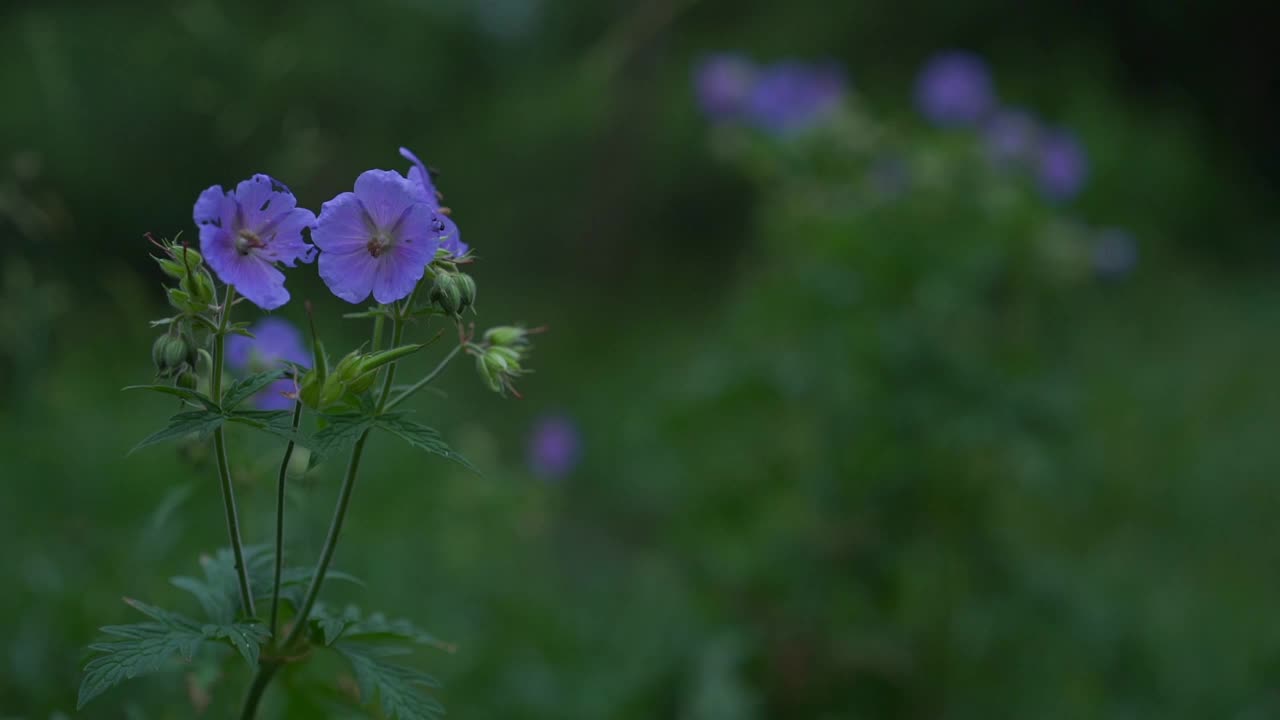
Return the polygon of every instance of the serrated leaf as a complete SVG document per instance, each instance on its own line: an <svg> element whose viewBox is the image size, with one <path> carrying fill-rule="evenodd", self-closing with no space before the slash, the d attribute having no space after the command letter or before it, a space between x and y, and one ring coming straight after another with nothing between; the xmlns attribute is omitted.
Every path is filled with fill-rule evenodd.
<svg viewBox="0 0 1280 720"><path fill-rule="evenodd" d="M219 405L204 394L192 389L160 384L152 384L150 385L138 385L126 386L121 390L148 390L177 397L192 404L201 405L206 409L215 412L219 411Z"/></svg>
<svg viewBox="0 0 1280 720"><path fill-rule="evenodd" d="M380 612L375 612L366 617L362 613L355 605L348 605L341 616L334 615L321 605L313 611L316 626L323 633L325 645L331 645L340 638L369 641L383 639L406 640L421 645L430 646L450 652L457 650L453 644L441 640L406 619L390 619Z"/></svg>
<svg viewBox="0 0 1280 720"><path fill-rule="evenodd" d="M241 623L214 625L210 624L203 626L202 631L204 637L211 640L226 640L244 658L251 668L256 668L260 654L261 645L271 637L269 630L263 624L256 622L243 622Z"/></svg>
<svg viewBox="0 0 1280 720"><path fill-rule="evenodd" d="M222 408L227 411L232 410L245 400L255 395L283 376L285 371L282 367L273 370L257 373L237 381L225 391L222 401Z"/></svg>
<svg viewBox="0 0 1280 720"><path fill-rule="evenodd" d="M127 604L151 618L154 622L103 627L101 632L115 639L90 645L89 649L99 655L88 662L79 692L77 709L82 707L93 698L125 680L167 669L177 660L190 661L206 636L195 622L184 616L129 598L124 598Z"/></svg>
<svg viewBox="0 0 1280 720"><path fill-rule="evenodd" d="M311 436L311 451L322 456L327 456L349 444L354 443L361 434L372 425L372 420L368 415L353 413L348 414L328 415L323 416L326 425Z"/></svg>
<svg viewBox="0 0 1280 720"><path fill-rule="evenodd" d="M230 549L221 548L214 555L201 558L204 580L190 577L176 577L171 579L172 584L191 593L201 605L209 622L219 625L233 624L240 606L239 584L234 565L234 556ZM262 545L244 547L244 559L250 575L252 587L261 588L265 586L269 592L273 557L270 547Z"/></svg>
<svg viewBox="0 0 1280 720"><path fill-rule="evenodd" d="M425 689L438 688L439 684L434 678L416 669L385 661L387 657L401 655L407 652L402 648L375 647L348 643L339 643L333 647L351 664L360 693L361 704L365 706L379 705L388 718L404 720L433 720L444 714L444 708L432 697L424 693Z"/></svg>
<svg viewBox="0 0 1280 720"><path fill-rule="evenodd" d="M192 594L200 604L207 618L219 623L228 622L234 618L236 607L223 588L219 586L215 586L195 578L181 576L170 579L171 584Z"/></svg>
<svg viewBox="0 0 1280 720"><path fill-rule="evenodd" d="M245 425L255 428L306 447L313 441L299 429L292 428L292 411L282 410L269 411L265 410L238 410L227 414L227 421Z"/></svg>
<svg viewBox="0 0 1280 720"><path fill-rule="evenodd" d="M390 413L377 418L376 426L402 438L414 447L447 458L478 475L482 474L467 459L450 448L438 431L428 426L417 422L400 413Z"/></svg>
<svg viewBox="0 0 1280 720"><path fill-rule="evenodd" d="M190 661L204 638L200 631L192 628L174 628L158 623L144 623L130 626L109 626L102 631L126 639L92 644L90 649L99 655L88 662L84 669L85 675L78 690L77 710L100 694L126 680L168 669L178 661Z"/></svg>
<svg viewBox="0 0 1280 720"><path fill-rule="evenodd" d="M139 450L168 440L180 438L193 434L204 436L212 432L224 422L224 416L216 412L205 410L181 412L171 417L167 426L140 441L128 454L131 454Z"/></svg>
<svg viewBox="0 0 1280 720"><path fill-rule="evenodd" d="M177 629L198 630L199 626L196 622L178 613L171 612L155 606L149 605L138 600L125 597L124 602L134 609L139 611L166 627Z"/></svg>

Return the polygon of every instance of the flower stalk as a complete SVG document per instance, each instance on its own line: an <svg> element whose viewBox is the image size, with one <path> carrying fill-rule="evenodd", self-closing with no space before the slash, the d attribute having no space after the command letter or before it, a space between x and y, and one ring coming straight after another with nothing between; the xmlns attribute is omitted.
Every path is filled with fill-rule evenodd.
<svg viewBox="0 0 1280 720"><path fill-rule="evenodd" d="M223 501L229 540L233 553L241 599L241 609L244 616L253 618L256 614L250 580L245 562L235 496L229 466L224 429L220 424L214 431L215 455ZM213 334L214 346L210 382L210 394L213 400L220 405L222 400L222 379L225 351L225 340L230 324L229 319L236 296L234 287L228 285L223 305L219 314L217 330Z"/></svg>

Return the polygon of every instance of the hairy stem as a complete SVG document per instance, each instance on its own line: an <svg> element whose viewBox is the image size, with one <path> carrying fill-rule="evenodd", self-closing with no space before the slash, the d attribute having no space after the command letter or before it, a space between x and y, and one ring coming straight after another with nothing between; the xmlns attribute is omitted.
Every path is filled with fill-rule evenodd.
<svg viewBox="0 0 1280 720"><path fill-rule="evenodd" d="M277 631L281 581L283 566L284 520L287 478L288 470L295 446L295 441L290 439L283 454L278 479L276 504L275 563L269 628L273 639ZM296 399L292 417L292 429L295 434L298 430L303 407L301 399Z"/></svg>
<svg viewBox="0 0 1280 720"><path fill-rule="evenodd" d="M240 532L238 515L229 464L223 427L219 425L214 432L215 453L226 518L229 541L233 552L238 579L243 613L247 618L255 616L254 601L247 569L244 559L243 545ZM222 399L222 377L224 361L224 345L231 312L235 299L235 289L228 285L223 306L219 315L217 330L214 334L214 348L210 382L210 395L220 406Z"/></svg>

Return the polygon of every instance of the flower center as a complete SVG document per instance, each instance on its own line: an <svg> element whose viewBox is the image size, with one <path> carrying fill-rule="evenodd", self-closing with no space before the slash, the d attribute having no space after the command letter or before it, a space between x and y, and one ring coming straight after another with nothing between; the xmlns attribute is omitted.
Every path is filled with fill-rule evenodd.
<svg viewBox="0 0 1280 720"><path fill-rule="evenodd" d="M367 249L371 256L377 258L393 244L393 239L385 232L379 231L371 236L367 244Z"/></svg>
<svg viewBox="0 0 1280 720"><path fill-rule="evenodd" d="M242 229L237 234L234 242L236 251L242 256L248 255L251 249L265 247L265 245L257 234L247 229Z"/></svg>

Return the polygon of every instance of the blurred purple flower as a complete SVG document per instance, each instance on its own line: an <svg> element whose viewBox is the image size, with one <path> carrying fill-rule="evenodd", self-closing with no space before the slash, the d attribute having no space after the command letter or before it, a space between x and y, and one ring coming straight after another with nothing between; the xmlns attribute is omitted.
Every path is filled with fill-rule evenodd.
<svg viewBox="0 0 1280 720"><path fill-rule="evenodd" d="M1001 166L1033 162L1039 130L1037 122L1029 112L1016 108L1005 108L996 112L987 119L982 127L987 153L993 162Z"/></svg>
<svg viewBox="0 0 1280 720"><path fill-rule="evenodd" d="M422 198L424 189L394 171L368 170L357 178L353 192L343 192L323 205L312 239L320 249L319 274L334 294L350 303L361 303L372 293L378 303L391 303L408 296L420 280L440 245L439 237L444 227L439 215Z"/></svg>
<svg viewBox="0 0 1280 720"><path fill-rule="evenodd" d="M696 97L704 113L714 120L721 120L739 117L744 113L757 76L757 69L751 61L741 55L731 54L715 54L703 58L694 70L693 80Z"/></svg>
<svg viewBox="0 0 1280 720"><path fill-rule="evenodd" d="M833 64L811 64L794 61L783 61L770 66L760 73L749 98L748 109L750 120L756 125L768 131L781 134L806 129L819 123L838 107L845 95L846 80L842 71Z"/></svg>
<svg viewBox="0 0 1280 720"><path fill-rule="evenodd" d="M1108 228L1099 232L1094 239L1091 255L1092 266L1096 275L1102 280L1116 280L1124 278L1134 270L1138 261L1138 248L1136 240L1132 234L1122 228Z"/></svg>
<svg viewBox="0 0 1280 720"><path fill-rule="evenodd" d="M249 329L254 338L232 334L226 341L227 363L230 368L246 373L261 372L278 368L289 362L305 367L310 367L311 358L300 332L289 321L276 317L264 317ZM286 378L274 382L254 397L254 406L264 410L283 410L292 408L293 401L284 394L297 391L294 379Z"/></svg>
<svg viewBox="0 0 1280 720"><path fill-rule="evenodd" d="M973 126L991 111L995 103L995 95L989 70L985 62L978 55L964 51L946 51L933 56L924 65L917 78L915 93L917 107L920 113L933 123L944 127Z"/></svg>
<svg viewBox="0 0 1280 720"><path fill-rule="evenodd" d="M544 416L537 421L530 436L528 448L528 458L529 466L535 474L547 479L560 479L572 472L578 464L581 453L581 437L577 426L569 417L562 415Z"/></svg>
<svg viewBox="0 0 1280 720"><path fill-rule="evenodd" d="M1088 162L1084 149L1075 136L1065 131L1058 130L1047 134L1041 138L1037 153L1037 176L1041 190L1045 196L1056 201L1067 201L1076 196L1084 186L1088 173Z"/></svg>
<svg viewBox="0 0 1280 720"><path fill-rule="evenodd" d="M259 174L238 184L234 191L224 191L221 186L211 186L202 192L194 205L193 218L199 228L200 248L209 265L222 281L236 288L239 293L263 309L275 309L285 304L290 296L284 288L284 275L275 266L276 262L292 268L296 261L309 262L314 258L315 248L303 240L302 229L315 227L316 217L311 211L296 207L296 199L286 186L265 175Z"/></svg>
<svg viewBox="0 0 1280 720"><path fill-rule="evenodd" d="M439 224L433 226L433 230L439 233L440 247L456 257L464 255L469 250L469 246L461 240L459 230L450 216L441 210L442 195L436 189L430 172L419 158L407 148L401 147L398 152L413 164L408 173L408 177L418 190L420 199L428 204L433 211Z"/></svg>

